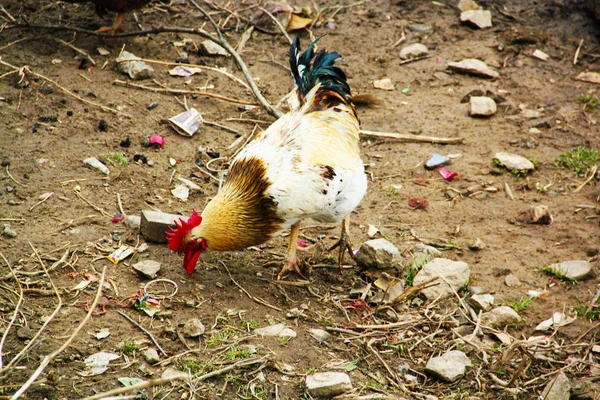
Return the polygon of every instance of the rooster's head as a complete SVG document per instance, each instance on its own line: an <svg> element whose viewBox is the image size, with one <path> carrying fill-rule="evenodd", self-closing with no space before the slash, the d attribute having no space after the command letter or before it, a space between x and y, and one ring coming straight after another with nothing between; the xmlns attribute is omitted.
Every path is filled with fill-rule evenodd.
<svg viewBox="0 0 600 400"><path fill-rule="evenodd" d="M192 274L196 266L199 256L206 250L207 246L206 240L200 237L194 237L193 229L201 224L202 218L194 209L188 221L181 219L175 222L176 228L169 227L167 234L168 247L173 251L184 253L184 267L188 274Z"/></svg>

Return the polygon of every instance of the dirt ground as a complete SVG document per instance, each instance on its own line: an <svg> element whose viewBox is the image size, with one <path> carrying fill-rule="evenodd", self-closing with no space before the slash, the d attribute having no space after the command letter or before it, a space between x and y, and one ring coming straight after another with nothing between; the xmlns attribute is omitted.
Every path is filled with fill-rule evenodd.
<svg viewBox="0 0 600 400"><path fill-rule="evenodd" d="M464 377L448 385L423 373L428 360L458 346L452 327L462 310L457 301L433 304L410 300L394 313L375 313L375 307L350 300L350 289L358 282L372 282L376 272L361 273L354 265L340 274L327 247L333 244L339 228L308 222L302 232L304 240L318 239L318 244L301 255L314 266L309 286L274 283L278 268L263 268L265 262L282 260L287 238L278 238L259 248L237 253L205 254L192 277L184 272L181 258L165 245L149 243L148 249L114 265L105 257L122 244L134 246L144 243L137 230L111 220L119 213L118 196L127 215L139 215L144 208L188 215L193 207L200 211L219 186L195 165L218 174L223 162L208 163L213 155L231 156L230 144L256 127L266 128L273 120L261 107L248 107L200 94L185 96L186 103L200 111L205 120L231 128L205 125L190 139L176 134L166 120L184 110L184 96L114 84L118 80L165 89L201 90L251 104L255 100L241 83L209 70L188 78L169 76L170 63L188 57L190 63L221 67L244 80L231 57L207 56L173 44L189 37L196 45L205 39L189 34L163 33L109 40L65 30L12 28L9 14L20 23L59 25L91 30L110 24L112 16L98 17L92 4L3 0L5 26L0 35L0 82L0 221L15 230L16 237L1 236L0 332L6 332L19 299L19 289L5 262L17 269L25 300L2 348L5 366L58 309L21 360L1 371L0 391L9 398L39 366L43 357L58 349L82 321L98 290L97 281L78 291L75 287L87 276L97 278L106 266L106 285L94 314L71 344L49 364L23 398L81 398L122 386L118 377L157 378L169 367L203 374L240 362L256 360L251 366L238 365L208 380L180 382L144 389L140 398L164 399L276 399L309 398L304 389L305 374L332 370L333 361L350 361L349 374L357 395L373 398L420 398L461 399L538 398L546 384L562 369L579 392L598 399L599 353L590 350L598 341L598 320L583 317L549 335L553 347L547 359L533 358L524 371L519 365L529 359L518 341L542 334L533 328L556 312L572 313L591 302L598 290L599 196L597 175L578 192L574 191L588 176L554 166L558 155L582 146L600 149L598 113L583 107L580 99L597 86L574 79L580 72L597 69L600 26L581 4L555 1L480 1L493 15L493 28L478 30L462 24L454 1L380 1L296 2L322 12L312 31L325 49L338 51L354 94L372 94L382 103L358 108L363 130L464 138L461 143L448 145L364 137L360 144L370 180L368 194L352 216L351 232L355 245L367 241L367 224L374 225L407 256L419 240L438 247L446 258L467 262L471 269L471 285L494 295L497 304L514 305L528 299L530 290L548 291L519 310L524 322L505 328L517 344L511 349L497 341L485 351L461 344L473 363ZM285 67L289 44L283 36L254 31L241 54L265 97L275 105L294 85ZM199 27L206 23L201 14L185 1L155 2L125 17L126 32L162 26ZM178 284L176 295L161 302L161 314L152 318L131 307L130 298L149 281L135 273L132 264L148 258L163 263L159 275ZM202 3L221 25L228 41L237 45L259 1L218 1ZM115 59L123 47L141 58L163 61L153 64L155 81L133 81L115 70ZM542 272L545 265L575 259L591 259L595 277L567 284ZM465 96L477 90L503 98L496 115L483 119L469 117ZM446 62L477 57L501 73L496 81L450 72ZM536 171L517 177L491 163L499 150L518 154L537 161ZM100 350L122 355L102 374L86 378L84 359ZM457 156L448 168L459 176L447 182L435 171L424 170L423 163L435 152ZM551 225L527 225L515 221L520 212L536 205L547 205L554 219ZM126 313L154 336L166 354L159 365L147 365L141 353L155 344L117 311ZM253 328L284 322L299 334L290 340L255 337ZM398 54L403 46L419 42L427 46L432 57L404 64ZM183 203L171 194L178 177L193 179L202 189ZM183 337L183 323L197 317L207 328L200 340ZM112 171L108 177L82 163L88 156L103 160ZM356 324L386 324L409 320L416 322L393 329L355 329ZM340 328L321 344L307 332L312 328ZM97 66L80 70L82 55L58 39L90 54ZM165 137L165 148L153 149L144 145L152 134ZM373 81L389 77L396 89L387 91L374 88ZM429 205L425 210L410 208L408 198L425 197ZM538 119L523 119L522 109L540 111ZM427 24L432 30L421 34L410 29L413 24ZM102 328L110 328L110 336L100 341L93 336ZM546 62L531 56L536 48L550 55ZM468 248L478 237L486 247L477 252ZM123 152L128 161L121 166L110 155ZM521 282L508 287L504 280L512 272ZM256 355L239 351L246 343L255 346ZM414 381L405 377L398 366L407 364ZM292 308L303 311L299 318L286 318ZM296 32L306 46L310 35L304 30ZM144 155L149 163L134 162L134 156ZM8 65L27 68L21 76ZM60 309L52 284L56 286L62 302ZM512 189L514 200L506 194L505 183ZM582 39L576 66L572 61ZM302 281L292 275L287 282ZM129 148L120 144L129 137Z"/></svg>

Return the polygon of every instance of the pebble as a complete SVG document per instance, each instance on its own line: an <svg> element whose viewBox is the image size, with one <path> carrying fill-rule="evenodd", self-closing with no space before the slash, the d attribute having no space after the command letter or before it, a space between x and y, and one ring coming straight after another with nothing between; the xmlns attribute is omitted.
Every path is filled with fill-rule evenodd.
<svg viewBox="0 0 600 400"><path fill-rule="evenodd" d="M495 101L491 98L483 96L470 96L470 110L469 114L473 117L488 117L494 115L497 111L497 107Z"/></svg>
<svg viewBox="0 0 600 400"><path fill-rule="evenodd" d="M591 277L592 273L592 266L588 261L584 260L570 260L572 261L567 261L550 265L549 268L553 273L558 274L570 280L582 280Z"/></svg>
<svg viewBox="0 0 600 400"><path fill-rule="evenodd" d="M145 360L148 364L155 364L159 362L160 360L159 355L156 349L150 348L143 352L143 356Z"/></svg>
<svg viewBox="0 0 600 400"><path fill-rule="evenodd" d="M481 310L485 312L489 310L493 307L495 298L490 294L477 294L470 297L468 301L469 303L477 312Z"/></svg>
<svg viewBox="0 0 600 400"><path fill-rule="evenodd" d="M373 83L374 87L378 89L392 91L396 88L390 78L384 78L379 80L374 80Z"/></svg>
<svg viewBox="0 0 600 400"><path fill-rule="evenodd" d="M493 328L503 328L510 324L514 324L519 323L522 319L516 311L510 307L506 306L500 306L495 308L490 311L486 312L481 315L481 320L482 324L489 326Z"/></svg>
<svg viewBox="0 0 600 400"><path fill-rule="evenodd" d="M542 116L541 112L535 110L525 109L521 111L520 116L525 119L534 119L539 118Z"/></svg>
<svg viewBox="0 0 600 400"><path fill-rule="evenodd" d="M153 68L143 61L138 57L131 53L127 51L123 51L117 59L117 70L122 73L129 75L131 79L140 80L152 78L154 72ZM134 60L136 61L118 62L121 60Z"/></svg>
<svg viewBox="0 0 600 400"><path fill-rule="evenodd" d="M327 331L320 329L312 328L308 330L309 334L319 343L322 343L328 340L331 336Z"/></svg>
<svg viewBox="0 0 600 400"><path fill-rule="evenodd" d="M549 57L549 55L538 49L537 49L533 52L532 56L539 59L543 61L547 61Z"/></svg>
<svg viewBox="0 0 600 400"><path fill-rule="evenodd" d="M555 379L551 380L545 387L541 395L544 400L569 400L571 397L571 383L568 377L562 372L557 375Z"/></svg>
<svg viewBox="0 0 600 400"><path fill-rule="evenodd" d="M341 372L322 372L306 376L305 384L307 392L310 396L316 397L331 398L353 389L352 388L352 384L348 374Z"/></svg>
<svg viewBox="0 0 600 400"><path fill-rule="evenodd" d="M523 171L534 170L535 168L534 164L531 161L524 157L519 155L503 152L499 152L494 155L494 158L500 162L506 169L511 170L516 170Z"/></svg>
<svg viewBox="0 0 600 400"><path fill-rule="evenodd" d="M445 298L452 296L454 292L459 290L470 280L470 268L465 262L452 260L443 258L435 258L424 266L417 274L414 279L414 286L428 281L436 277L443 278L438 280L439 285L432 286L424 289L421 292L427 299Z"/></svg>
<svg viewBox="0 0 600 400"><path fill-rule="evenodd" d="M479 238L476 238L476 240L468 246L470 250L474 251L478 251L482 250L486 247L484 242Z"/></svg>
<svg viewBox="0 0 600 400"><path fill-rule="evenodd" d="M529 129L529 133L532 134L541 134L542 131L540 129L533 127Z"/></svg>
<svg viewBox="0 0 600 400"><path fill-rule="evenodd" d="M198 337L204 334L205 330L205 327L199 319L193 318L195 319L191 319L184 324L183 331L184 336L192 338Z"/></svg>
<svg viewBox="0 0 600 400"><path fill-rule="evenodd" d="M534 224L547 225L552 224L553 218L549 210L548 206L544 205L539 205L537 206L532 206L530 209L520 212L518 216L515 218L517 222L529 224Z"/></svg>
<svg viewBox="0 0 600 400"><path fill-rule="evenodd" d="M495 79L499 77L499 73L489 68L485 62L475 59L465 59L459 62L449 62L448 65L450 69L455 71L461 73L469 74L482 77L487 78Z"/></svg>
<svg viewBox="0 0 600 400"><path fill-rule="evenodd" d="M451 161L449 157L442 155L438 153L433 153L432 157L425 163L425 168L429 170L432 170L442 166L447 165Z"/></svg>
<svg viewBox="0 0 600 400"><path fill-rule="evenodd" d="M356 262L359 267L364 268L389 268L394 267L400 263L401 259L401 255L398 249L390 242L382 238L370 240L362 244L356 257Z"/></svg>
<svg viewBox="0 0 600 400"><path fill-rule="evenodd" d="M133 268L138 272L148 278L152 279L156 278L157 274L161 268L161 263L153 260L143 260L133 265Z"/></svg>
<svg viewBox="0 0 600 400"><path fill-rule="evenodd" d="M469 358L462 351L456 350L452 350L438 357L432 357L428 362L425 368L425 372L429 373L446 382L452 383L464 375L466 371L466 367L470 367L472 364Z"/></svg>
<svg viewBox="0 0 600 400"><path fill-rule="evenodd" d="M506 286L511 287L517 287L521 285L521 282L517 276L511 273L505 277L505 278L504 282Z"/></svg>
<svg viewBox="0 0 600 400"><path fill-rule="evenodd" d="M17 236L17 232L8 224L4 224L4 229L2 233L5 237L11 238L15 238Z"/></svg>
<svg viewBox="0 0 600 400"><path fill-rule="evenodd" d="M413 32L421 34L431 34L434 32L434 28L430 25L426 24L412 24L408 26L408 29Z"/></svg>
<svg viewBox="0 0 600 400"><path fill-rule="evenodd" d="M284 337L293 338L297 336L297 333L292 329L288 327L283 323L279 323L262 328L255 329L254 333L260 336L269 337Z"/></svg>
<svg viewBox="0 0 600 400"><path fill-rule="evenodd" d="M407 46L401 49L400 54L400 58L405 59L415 58L420 56L427 55L429 51L427 47L420 43L416 43Z"/></svg>
<svg viewBox="0 0 600 400"><path fill-rule="evenodd" d="M482 8L474 1L472 0L460 0L457 6L460 11L462 12L470 10L478 10Z"/></svg>
<svg viewBox="0 0 600 400"><path fill-rule="evenodd" d="M460 17L461 22L466 22L471 24L475 26L480 29L492 27L492 13L488 10L468 10L461 12Z"/></svg>
<svg viewBox="0 0 600 400"><path fill-rule="evenodd" d="M554 312L552 317L539 323L534 329L535 331L539 331L556 330L561 327L569 324L575 321L577 319L574 317L569 317L562 312Z"/></svg>
<svg viewBox="0 0 600 400"><path fill-rule="evenodd" d="M23 341L32 339L34 335L34 334L33 330L28 327L24 326L17 329L17 337Z"/></svg>
<svg viewBox="0 0 600 400"><path fill-rule="evenodd" d="M379 233L379 229L373 225L372 224L368 224L367 228L368 228L367 234L370 239L372 239Z"/></svg>
<svg viewBox="0 0 600 400"><path fill-rule="evenodd" d="M133 229L139 229L141 224L141 216L133 215L129 215L125 218L124 223L128 228Z"/></svg>

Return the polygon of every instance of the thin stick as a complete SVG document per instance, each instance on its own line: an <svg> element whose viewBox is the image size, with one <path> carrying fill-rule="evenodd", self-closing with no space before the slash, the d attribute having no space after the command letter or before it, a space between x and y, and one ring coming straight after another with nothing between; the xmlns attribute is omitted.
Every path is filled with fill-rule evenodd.
<svg viewBox="0 0 600 400"><path fill-rule="evenodd" d="M34 208L48 200L53 194L54 193L50 193L46 196L44 196L44 198L36 203L31 207L30 207L29 211L32 211Z"/></svg>
<svg viewBox="0 0 600 400"><path fill-rule="evenodd" d="M580 53L584 40L582 37L579 42L578 46L574 55L573 64L574 65L576 65L577 64Z"/></svg>
<svg viewBox="0 0 600 400"><path fill-rule="evenodd" d="M95 61L91 56L90 54L85 51L80 49L69 43L59 38L54 38L56 41L68 47L73 50L77 53L85 57L95 66L96 66L96 62Z"/></svg>
<svg viewBox="0 0 600 400"><path fill-rule="evenodd" d="M266 301L257 297L253 296L244 288L235 281L226 265L222 262L221 263L221 264L226 270L229 276L231 281L246 294L249 298L258 303L261 304L278 311L283 312L283 310L266 302Z"/></svg>
<svg viewBox="0 0 600 400"><path fill-rule="evenodd" d="M122 215L126 215L126 213L124 211L120 195L120 193L116 193L117 201L119 210Z"/></svg>
<svg viewBox="0 0 600 400"><path fill-rule="evenodd" d="M585 186L595 177L597 170L597 165L595 165L591 168L590 172L589 177L579 186L574 190L574 193L578 193Z"/></svg>
<svg viewBox="0 0 600 400"><path fill-rule="evenodd" d="M424 142L431 143L452 144L459 143L463 142L464 138L460 137L452 138L442 138L426 136L409 134L405 134L386 132L381 132L365 130L360 130L360 134L363 136L393 139L401 140L405 141Z"/></svg>
<svg viewBox="0 0 600 400"><path fill-rule="evenodd" d="M108 267L104 266L99 282L97 293L91 306L87 314L68 339L64 342L62 346L51 354L44 357L39 366L21 388L12 396L11 400L17 400L31 385L41 374L48 364L67 347L68 347L91 317L101 296L107 268Z"/></svg>
<svg viewBox="0 0 600 400"><path fill-rule="evenodd" d="M288 41L290 45L293 42L291 38L288 34L285 29L277 18L270 12L262 7L259 7L259 9L268 15L273 21Z"/></svg>
<svg viewBox="0 0 600 400"><path fill-rule="evenodd" d="M166 357L168 356L166 353L159 344L151 333L136 322L130 317L126 314L122 312L117 310L117 314L118 313L129 321L147 335L157 347L164 356Z"/></svg>
<svg viewBox="0 0 600 400"><path fill-rule="evenodd" d="M397 328L412 324L416 321L413 320L409 320L405 321L387 324L373 325L354 325L353 328L356 329L390 329Z"/></svg>
<svg viewBox="0 0 600 400"><path fill-rule="evenodd" d="M128 114L85 99L73 93L53 80L49 78L44 75L31 71L26 65L23 69L27 69L31 74L37 77L45 80L51 83L60 89L66 94L70 96L75 98L84 103L92 106L97 107L105 111L109 112L132 119L133 117ZM19 70L21 69L0 59L0 64L4 65L13 69L14 70Z"/></svg>
<svg viewBox="0 0 600 400"><path fill-rule="evenodd" d="M6 172L10 179L17 184L24 187L28 187L28 185L21 183L14 178L11 174L9 170L9 166L7 164L6 167ZM1 59L0 62L2 62Z"/></svg>
<svg viewBox="0 0 600 400"><path fill-rule="evenodd" d="M5 6L0 5L0 11L2 11L11 21L11 22L15 23L16 21L16 19L3 7Z"/></svg>
<svg viewBox="0 0 600 400"><path fill-rule="evenodd" d="M99 212L104 216L109 216L103 209L95 205L88 200L77 190L73 190L77 197L79 198L90 206L95 210Z"/></svg>
<svg viewBox="0 0 600 400"><path fill-rule="evenodd" d="M510 199L514 201L515 199L515 198L510 187L507 182L504 182L504 185L505 191L507 195Z"/></svg>
<svg viewBox="0 0 600 400"><path fill-rule="evenodd" d="M151 34L172 32L173 33L178 33L195 34L201 36L218 44L231 54L244 75L254 95L260 103L267 111L271 115L278 118L284 114L279 110L273 107L262 95L248 69L244 61L229 43L214 36L200 28L166 27L162 27L134 32L123 33L114 35L105 33L92 31L75 27L70 27L61 25L29 24L18 24L6 28L5 30L14 29L46 29L70 31L82 33L93 36L112 38L121 38L139 36L145 36Z"/></svg>
<svg viewBox="0 0 600 400"><path fill-rule="evenodd" d="M229 98L228 97L204 91L192 90L179 89L161 88L152 87L145 85L136 84L120 80L116 80L112 83L120 86L131 87L146 90L153 92L160 93L183 94L195 94L214 98L228 102L236 104L247 105L257 105L257 103Z"/></svg>
<svg viewBox="0 0 600 400"><path fill-rule="evenodd" d="M426 55L424 56L420 56L409 59L399 62L399 65L404 65L415 62L430 58L433 56Z"/></svg>
<svg viewBox="0 0 600 400"><path fill-rule="evenodd" d="M0 251L0 256L4 261L10 270L11 274L16 281L19 289L19 299L16 306L12 317L9 323L4 332L0 341L0 370L2 370L3 363L3 359L2 357L4 353L4 345L7 335L15 321L18 314L23 301L23 289L20 282L15 273L12 267L9 262Z"/></svg>
<svg viewBox="0 0 600 400"><path fill-rule="evenodd" d="M26 38L21 38L10 43L2 47L0 47L0 51L2 51L10 47L23 41L31 39L33 37L24 37Z"/></svg>
<svg viewBox="0 0 600 400"><path fill-rule="evenodd" d="M97 394L92 396L86 397L81 400L96 400L103 399L107 397L129 392L134 391L138 391L147 388L161 385L172 382L176 380L183 380L188 378L188 375L183 372L179 374L175 374L172 376L164 378L160 378L151 380L130 386L122 387L105 392Z"/></svg>
<svg viewBox="0 0 600 400"><path fill-rule="evenodd" d="M130 61L144 61L144 62L170 66L184 66L201 69L213 71L222 74L244 86L246 89L251 90L247 83L243 81L239 78L232 74L226 71L214 67L206 66L195 64L188 64L171 62L167 62L159 60L140 58L142 59L128 60L127 59L121 60L117 60L117 63L125 62Z"/></svg>
<svg viewBox="0 0 600 400"><path fill-rule="evenodd" d="M242 360L223 368L207 373L196 378L193 380L196 382L204 381L205 380L232 370L238 367L247 366L259 363L264 361L268 359L268 356L263 356L263 357L252 359Z"/></svg>

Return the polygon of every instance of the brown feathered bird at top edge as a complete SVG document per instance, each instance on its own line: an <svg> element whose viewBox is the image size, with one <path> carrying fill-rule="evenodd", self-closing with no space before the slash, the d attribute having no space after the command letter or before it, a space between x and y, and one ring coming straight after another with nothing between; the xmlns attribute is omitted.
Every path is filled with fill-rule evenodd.
<svg viewBox="0 0 600 400"><path fill-rule="evenodd" d="M297 37L290 47L290 66L297 88L295 96L291 96L292 110L280 118L245 147L232 161L227 178L222 188L206 206L201 215L193 211L189 220L177 222L177 228L168 232L169 248L184 253L184 266L189 275L193 272L200 255L204 250L223 251L236 251L263 243L290 228L290 235L287 256L279 277L283 277L289 271L300 272L296 255L296 243L302 219L310 218L324 222L342 222L339 261L340 268L346 248L353 255L348 241L350 213L356 208L366 193L367 181L359 148L359 121L350 96L350 89L344 72L333 64L340 56L337 52L314 51L315 41L301 54Z"/></svg>
<svg viewBox="0 0 600 400"><path fill-rule="evenodd" d="M103 27L97 30L97 32L101 32L113 34L122 32L122 24L124 16L126 13L140 8L150 2L150 0L62 0L71 3L79 3L92 2L95 6L98 15L102 15L109 11L117 13L113 25L109 27Z"/></svg>

